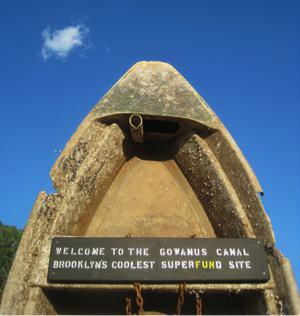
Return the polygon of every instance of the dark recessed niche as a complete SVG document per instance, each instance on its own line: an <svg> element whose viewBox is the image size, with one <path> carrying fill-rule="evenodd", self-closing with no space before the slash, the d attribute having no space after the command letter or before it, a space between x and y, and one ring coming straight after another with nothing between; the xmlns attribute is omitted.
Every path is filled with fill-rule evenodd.
<svg viewBox="0 0 300 316"><path fill-rule="evenodd" d="M170 134L174 134L179 130L180 126L180 124L174 121L153 120L145 119L144 119L143 122L144 128L144 132L147 133L151 133Z"/></svg>
<svg viewBox="0 0 300 316"><path fill-rule="evenodd" d="M126 314L125 308L126 304L125 297L130 297L132 304L132 313L138 313L138 309L135 302L136 296L134 290L126 291L105 291L82 289L67 289L61 290L49 289L43 291L54 308L57 314L86 314L104 314L109 315ZM221 292L201 294L202 302L202 314L237 315L248 314L265 314L266 310L264 306L262 292L258 291L243 291L238 294ZM175 314L178 296L176 292L165 292L152 291L148 292L144 291L142 294L144 301L144 306L145 312L150 311L154 311L166 314ZM195 294L186 293L184 304L181 311L182 314L193 315L196 313Z"/></svg>

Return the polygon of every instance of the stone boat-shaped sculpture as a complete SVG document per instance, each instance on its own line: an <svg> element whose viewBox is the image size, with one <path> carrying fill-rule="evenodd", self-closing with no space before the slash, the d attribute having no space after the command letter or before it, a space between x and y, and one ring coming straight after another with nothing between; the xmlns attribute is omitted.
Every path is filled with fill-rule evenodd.
<svg viewBox="0 0 300 316"><path fill-rule="evenodd" d="M125 314L125 297L134 293L133 284L79 284L74 283L58 284L49 283L47 279L51 239L56 236L126 237L241 238L261 238L266 252L270 273L270 281L263 283L208 283L186 284L185 302L181 313L196 313L194 299L195 293L200 294L203 314L257 314L300 313L298 292L289 263L274 246L274 238L270 221L264 210L259 196L262 190L253 172L232 137L211 109L183 77L169 64L158 62L140 62L133 66L111 89L87 116L69 141L50 173L57 193L48 195L44 192L40 193L34 206L24 233L8 279L2 300L1 313L9 314ZM144 301L144 309L165 313L174 313L176 308L178 284L141 284Z"/></svg>

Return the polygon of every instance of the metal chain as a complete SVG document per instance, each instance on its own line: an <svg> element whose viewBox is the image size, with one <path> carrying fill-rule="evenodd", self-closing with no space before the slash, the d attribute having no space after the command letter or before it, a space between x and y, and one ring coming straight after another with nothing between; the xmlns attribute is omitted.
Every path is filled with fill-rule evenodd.
<svg viewBox="0 0 300 316"><path fill-rule="evenodd" d="M202 303L199 293L196 293L196 299L195 297L196 303L196 315L202 315ZM197 233L196 235L195 233L191 235L190 238L195 238L197 237Z"/></svg>
<svg viewBox="0 0 300 316"><path fill-rule="evenodd" d="M183 282L183 284L179 284L178 293L178 298L177 302L176 313L174 314L179 315L180 315L181 309L184 303L184 296L186 288L186 286Z"/></svg>
<svg viewBox="0 0 300 316"><path fill-rule="evenodd" d="M141 287L139 283L134 283L134 288L136 292L136 302L137 304L139 309L138 312L139 315L144 313L143 303L144 304L143 298L141 292Z"/></svg>
<svg viewBox="0 0 300 316"><path fill-rule="evenodd" d="M131 303L131 299L128 297L125 298L126 302L126 306L125 309L126 315L132 315ZM127 238L131 238L132 236L131 232L129 232L124 236Z"/></svg>
<svg viewBox="0 0 300 316"><path fill-rule="evenodd" d="M128 297L124 298L126 299L126 308L125 306L126 315L132 315L131 304L131 299Z"/></svg>
<svg viewBox="0 0 300 316"><path fill-rule="evenodd" d="M202 315L202 302L199 294L197 292L196 294L196 315Z"/></svg>

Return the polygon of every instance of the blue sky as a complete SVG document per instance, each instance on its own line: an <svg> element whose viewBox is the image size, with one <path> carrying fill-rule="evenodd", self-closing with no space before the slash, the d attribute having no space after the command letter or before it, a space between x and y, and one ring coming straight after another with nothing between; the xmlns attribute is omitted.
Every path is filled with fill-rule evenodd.
<svg viewBox="0 0 300 316"><path fill-rule="evenodd" d="M233 0L181 1L92 1L0 1L0 28L1 44L0 57L1 137L0 174L0 220L6 224L24 227L38 192L44 189L48 194L54 191L48 174L59 153L84 117L96 103L130 66L140 60L159 60L171 63L195 88L205 99L232 134L254 170L265 192L262 200L273 225L278 248L290 259L299 285L300 277L300 122L299 90L300 68L300 1Z"/></svg>

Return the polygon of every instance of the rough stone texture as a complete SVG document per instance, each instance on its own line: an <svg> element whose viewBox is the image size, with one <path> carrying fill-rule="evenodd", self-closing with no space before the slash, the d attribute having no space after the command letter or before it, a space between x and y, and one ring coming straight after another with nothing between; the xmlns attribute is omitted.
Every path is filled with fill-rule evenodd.
<svg viewBox="0 0 300 316"><path fill-rule="evenodd" d="M67 149L72 148L67 156L64 152L59 161L52 170L52 177L58 193L47 196L43 191L38 197L26 227L12 267L3 296L1 308L1 314L43 314L54 311L42 291L31 287L32 282L41 277L41 271L46 271L48 266L49 250L49 237L57 234L64 235L80 235L85 231L94 208L104 195L125 159L123 151L123 133L117 125L112 125L108 127L97 122L92 122L89 128L84 131L76 143L68 144Z"/></svg>
<svg viewBox="0 0 300 316"><path fill-rule="evenodd" d="M278 299L278 296L274 294L274 290L270 290L266 289L267 290L264 290L263 300L264 298L265 310L266 310L265 314L270 315L282 314L282 309L281 311Z"/></svg>
<svg viewBox="0 0 300 316"><path fill-rule="evenodd" d="M176 156L176 160L178 164L182 169L189 180L200 201L201 201L218 237L245 238L252 238L256 237L235 191L225 174L219 163L203 139L196 135L192 135L179 150Z"/></svg>
<svg viewBox="0 0 300 316"><path fill-rule="evenodd" d="M56 311L44 293L42 289L38 287L33 287L35 288L31 288L26 306L25 306L23 314L27 315L31 315L35 314L40 315L53 315L58 313Z"/></svg>
<svg viewBox="0 0 300 316"><path fill-rule="evenodd" d="M54 209L53 207L58 199L56 195L47 196L45 192L41 192L38 197L32 211L28 222L26 226L19 246L10 272L2 299L1 310L0 309L1 314L20 314L24 313L24 307L28 300L30 289L29 280L36 267L36 260L41 250L42 240L48 231L49 223L51 221Z"/></svg>
<svg viewBox="0 0 300 316"><path fill-rule="evenodd" d="M58 287L62 290L76 288L81 290L93 288L105 290L111 287L116 290L129 289L131 285L52 285L47 283L47 272L51 238L56 235L83 236L90 232L101 235L90 223L115 178L126 161L137 154L136 147L132 146L127 124L129 113L137 113L148 119L154 116L159 120L176 120L181 126L179 133L172 135L173 143L164 145L164 150L169 151L170 159L175 159L198 198L203 215L207 216L213 229L210 233L220 237L259 237L263 239L267 252L272 279L265 284L201 284L189 285L189 290L201 290L215 293L220 292L237 293L241 291L253 291L252 299L256 299L262 309L255 309L255 305L245 301L248 311L295 314L300 313L298 291L288 262L274 247L274 239L271 224L257 195L262 190L253 172L231 136L206 103L180 74L170 65L157 62L141 62L132 67L95 107L85 119L71 138L52 169L51 176L57 192L48 196L43 191L38 197L25 230L4 291L0 313L5 314L48 314L57 312L45 292L49 288L54 289ZM176 290L176 285L143 285L143 290Z"/></svg>
<svg viewBox="0 0 300 316"><path fill-rule="evenodd" d="M159 116L160 115L185 118L195 120L207 124L211 124L218 119L207 104L185 79L170 65L165 63L151 62L141 62L136 64L118 81L95 107L92 112L94 117L103 117L108 115L112 115L128 113L136 113Z"/></svg>
<svg viewBox="0 0 300 316"><path fill-rule="evenodd" d="M274 295L275 295L277 301L279 312L282 314L291 314L300 315L300 311L299 294L289 261L276 249L270 247L269 252L269 259L272 269L274 277L275 285Z"/></svg>
<svg viewBox="0 0 300 316"><path fill-rule="evenodd" d="M110 126L103 125L98 122L93 122L78 141L67 156L62 157L51 173L55 188L64 196L62 201L61 210L58 214L53 225L52 234L60 234L81 235L87 226L95 208L102 199L106 191L121 167L125 160L123 149L124 135L118 126L114 124Z"/></svg>
<svg viewBox="0 0 300 316"><path fill-rule="evenodd" d="M208 136L205 140L212 151L223 170L236 192L251 225L256 236L264 239L267 247L274 247L274 236L269 217L265 212L262 204L259 195L263 193L257 180L253 172L243 156L239 148L235 144L233 139L224 127L221 131L217 131Z"/></svg>
<svg viewBox="0 0 300 316"><path fill-rule="evenodd" d="M62 195L61 203L55 219L49 231L49 235L43 240L43 246L38 259L38 266L36 269L36 273L31 276L30 283L44 283L48 268L48 261L50 250L48 236L61 235L82 235L86 230L92 215L118 171L124 162L125 158L122 148L124 137L122 132L116 124L108 127L97 122L93 122L90 128L86 130L67 156L60 160L60 164L55 166L58 169L52 170L52 176L56 187ZM43 293L41 292L28 303L32 306L27 308L32 312L36 309L40 312L41 307L49 309L49 306L40 304L40 298L45 300ZM64 190L64 180L67 184Z"/></svg>

